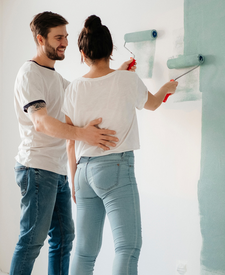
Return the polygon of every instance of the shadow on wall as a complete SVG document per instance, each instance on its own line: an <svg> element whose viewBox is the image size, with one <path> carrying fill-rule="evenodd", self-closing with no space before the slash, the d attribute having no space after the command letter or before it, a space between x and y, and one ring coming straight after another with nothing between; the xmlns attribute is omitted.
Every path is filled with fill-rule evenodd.
<svg viewBox="0 0 225 275"><path fill-rule="evenodd" d="M6 275L10 273L4 273L0 268L0 275Z"/></svg>

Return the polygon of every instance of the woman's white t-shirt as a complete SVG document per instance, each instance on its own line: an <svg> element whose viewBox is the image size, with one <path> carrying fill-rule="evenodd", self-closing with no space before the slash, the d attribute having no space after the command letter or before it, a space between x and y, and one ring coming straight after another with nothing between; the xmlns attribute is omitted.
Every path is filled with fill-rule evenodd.
<svg viewBox="0 0 225 275"><path fill-rule="evenodd" d="M66 89L62 110L71 120L73 124L80 127L84 126L92 120L99 118L102 118L102 123L98 125L98 127L117 131L116 132L116 137L118 137L119 141L115 147L111 147L110 150L106 151L96 146L92 146L82 141L75 141L75 148L77 162L82 156L91 157L123 152L138 149L140 148L139 140L138 127L136 113L136 109L142 109L147 101L149 91L137 74L133 72L118 70L101 77L95 78L87 78L81 77L73 81Z"/></svg>

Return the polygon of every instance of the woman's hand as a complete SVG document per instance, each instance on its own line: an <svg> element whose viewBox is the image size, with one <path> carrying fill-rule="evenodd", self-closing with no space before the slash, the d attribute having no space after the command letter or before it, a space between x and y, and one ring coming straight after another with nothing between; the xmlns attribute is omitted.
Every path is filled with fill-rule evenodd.
<svg viewBox="0 0 225 275"><path fill-rule="evenodd" d="M129 66L130 62L131 64L133 60L133 58L129 58L131 59L127 61L122 64L118 69L119 70L127 70ZM135 61L135 65L131 67L129 71L135 72L136 68L136 63Z"/></svg>
<svg viewBox="0 0 225 275"><path fill-rule="evenodd" d="M145 109L154 111L155 110L160 106L164 99L167 94L174 94L176 90L178 83L177 81L170 81L163 85L155 95L154 93L154 95L149 92L148 93L148 99L146 102L144 107Z"/></svg>
<svg viewBox="0 0 225 275"><path fill-rule="evenodd" d="M167 91L166 94L174 94L176 90L178 83L177 81L170 81L168 82L161 87L163 88Z"/></svg>
<svg viewBox="0 0 225 275"><path fill-rule="evenodd" d="M74 179L72 182L72 196L73 200L75 203L76 204L75 190L75 188Z"/></svg>

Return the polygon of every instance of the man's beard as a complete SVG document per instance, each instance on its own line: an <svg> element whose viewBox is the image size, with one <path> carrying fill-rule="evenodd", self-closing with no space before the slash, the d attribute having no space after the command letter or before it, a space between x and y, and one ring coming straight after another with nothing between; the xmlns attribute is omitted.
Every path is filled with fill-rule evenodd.
<svg viewBox="0 0 225 275"><path fill-rule="evenodd" d="M47 40L46 42L45 49L47 57L52 60L63 60L65 58L64 54L61 56L60 57L57 53L57 49L59 48L56 48L56 49L51 46L48 42Z"/></svg>

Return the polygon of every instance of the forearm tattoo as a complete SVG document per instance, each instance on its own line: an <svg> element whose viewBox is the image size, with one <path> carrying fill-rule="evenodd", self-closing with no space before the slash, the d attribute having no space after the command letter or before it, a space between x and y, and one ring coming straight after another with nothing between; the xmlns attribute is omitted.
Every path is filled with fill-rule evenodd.
<svg viewBox="0 0 225 275"><path fill-rule="evenodd" d="M33 113L41 109L46 107L46 103L44 102L38 102L36 103L35 103L30 106L29 105L28 112L29 113Z"/></svg>

